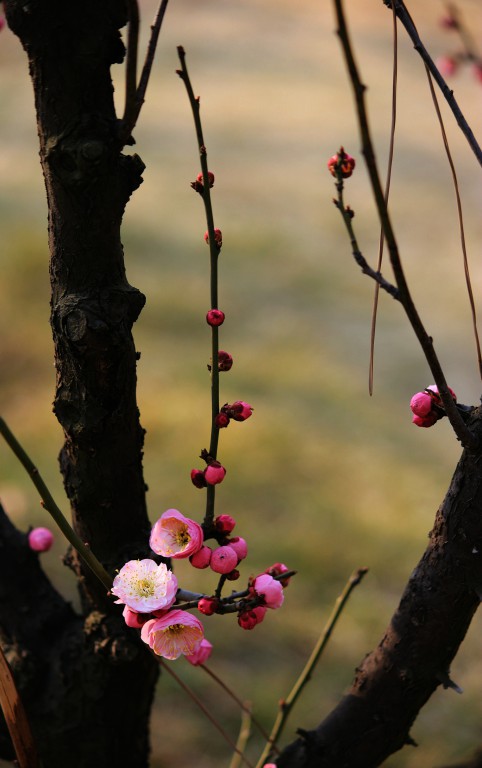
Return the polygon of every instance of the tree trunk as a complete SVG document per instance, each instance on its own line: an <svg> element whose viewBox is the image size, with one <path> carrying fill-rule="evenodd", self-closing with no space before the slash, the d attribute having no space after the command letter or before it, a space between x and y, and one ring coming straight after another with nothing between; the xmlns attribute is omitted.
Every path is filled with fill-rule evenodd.
<svg viewBox="0 0 482 768"><path fill-rule="evenodd" d="M393 752L412 742L409 731L419 711L439 685L456 688L449 676L450 666L465 635L482 597L482 464L480 452L475 455L466 450L461 457L445 499L438 511L428 547L408 583L398 608L377 648L362 661L350 690L317 729L308 732L300 730L300 738L287 747L276 763L280 768L376 768ZM473 412L469 425L482 443L482 407Z"/></svg>
<svg viewBox="0 0 482 768"><path fill-rule="evenodd" d="M51 289L51 317L57 375L54 409L66 435L60 464L76 530L111 574L128 559L147 556L149 531L142 466L143 435L136 403L136 352L131 331L146 298L126 280L120 229L125 204L142 181L143 162L136 156L122 155L109 68L125 56L118 29L127 22L123 0L87 0L78 5L58 0L6 0L8 22L27 52L35 97L41 160L48 200ZM146 766L148 761L148 718L158 667L135 633L127 629L104 589L73 555L67 560L79 579L83 616L76 616L57 594L54 608L27 595L23 600L27 609L42 614L34 641L2 605L0 619L9 657L25 695L25 704L46 768L115 765ZM38 564L30 557L27 571L33 584ZM34 661L42 656L41 673ZM56 621L59 609L64 623ZM30 674L36 684L26 684Z"/></svg>

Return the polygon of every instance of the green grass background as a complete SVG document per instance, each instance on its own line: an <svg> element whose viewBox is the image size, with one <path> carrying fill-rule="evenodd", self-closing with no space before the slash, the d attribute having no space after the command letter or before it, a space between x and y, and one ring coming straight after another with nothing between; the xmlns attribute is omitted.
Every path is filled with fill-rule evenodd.
<svg viewBox="0 0 482 768"><path fill-rule="evenodd" d="M335 190L325 162L341 145L357 157L357 170L345 189L363 252L374 265L378 246L378 224L361 156L351 92L337 39L331 4L325 0L177 0L168 10L148 96L136 134L136 149L146 164L145 181L128 205L123 233L129 281L147 294L147 305L134 329L140 359L138 399L146 435L145 466L151 520L171 506L200 519L205 497L190 484L189 471L209 439L209 333L203 317L209 307L208 262L202 204L189 185L199 171L192 118L183 85L176 75L176 44L184 44L195 91L199 93L210 167L216 174L213 200L216 223L223 231L224 244L220 260L220 305L227 315L220 342L236 358L232 371L222 377L221 400L247 399L255 408L253 419L222 432L219 454L229 473L218 493L218 511L232 514L251 548L241 579L279 559L298 571L282 608L252 632L242 632L230 618L205 619L206 633L216 647L210 664L270 727L279 700L288 693L326 621L334 601L354 567L369 566L369 574L353 596L324 657L287 727L285 740L292 740L296 727L312 728L331 710L349 684L356 664L377 643L420 556L460 451L446 421L427 431L413 428L408 404L412 393L431 383L430 373L399 306L382 295L377 336L375 395L367 393L368 344L373 284L354 265L340 218L331 202ZM0 411L34 458L63 508L67 507L56 463L63 436L52 412L54 373L50 329L45 197L39 164L32 94L25 55L10 31L0 36L0 228ZM394 224L411 289L451 384L462 402L478 403L480 388L463 273L453 188L422 65L404 31L400 30L399 117L391 203ZM390 768L434 768L462 758L482 741L480 618L476 618L451 672L465 694L438 690L411 731L419 747L408 747L385 763ZM231 751L171 678L163 677L153 718L153 768L228 767ZM348 1L346 8L364 81L380 167L385 174L390 116L391 68L391 15L379 0ZM441 105L460 180L474 293L480 296L480 170L453 119ZM34 491L9 451L0 445L0 497L20 527L47 523ZM206 675L181 660L173 665L236 739L240 713ZM444 4L428 0L412 9L415 19L434 56L454 50L457 40L437 26ZM456 95L475 133L481 134L481 86L466 69L453 80ZM42 559L57 588L76 602L75 583L60 561L66 545L59 534L53 551ZM211 591L213 579L180 563L176 573L184 585ZM482 16L477 0L466 0L460 5L476 32ZM153 1L141 0L144 45L154 9ZM123 70L115 68L118 107L122 110ZM255 761L262 745L254 735L248 752Z"/></svg>

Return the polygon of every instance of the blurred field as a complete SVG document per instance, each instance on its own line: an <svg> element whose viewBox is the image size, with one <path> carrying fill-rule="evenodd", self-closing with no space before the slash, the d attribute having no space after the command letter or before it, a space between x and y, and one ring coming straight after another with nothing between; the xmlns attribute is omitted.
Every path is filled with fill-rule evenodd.
<svg viewBox="0 0 482 768"><path fill-rule="evenodd" d="M123 232L129 281L147 294L148 303L135 328L139 365L139 403L146 436L145 466L152 521L169 506L201 518L204 498L189 482L189 472L209 438L209 334L203 317L210 304L202 203L188 185L198 172L194 130L185 91L177 75L176 44L183 44L196 93L200 94L210 166L217 176L213 196L216 224L224 231L219 304L229 316L221 331L221 345L235 356L233 371L222 379L222 402L245 398L256 410L248 424L233 424L222 434L220 456L230 472L218 495L220 512L233 514L251 549L242 579L279 559L300 572L287 591L285 606L252 633L242 632L233 621L206 620L207 634L216 646L211 667L248 700L267 727L302 667L352 569L365 564L371 571L353 596L321 665L287 727L286 740L291 740L296 726L312 727L331 709L350 682L355 665L378 641L410 573L424 549L435 511L443 497L460 450L446 422L424 431L412 427L408 403L412 393L431 383L431 376L398 305L381 296L374 398L367 393L368 341L373 286L353 264L340 219L331 202L334 190L325 162L342 144L360 160L346 191L364 254L375 263L379 231L360 152L351 96L328 2L273 0L179 0L168 10L152 84L136 135L136 149L146 164L145 181L129 204ZM63 436L50 409L55 385L49 324L46 213L26 59L15 38L7 31L0 36L0 224L2 232L0 298L0 410L38 464L59 500L65 499L55 461ZM399 120L391 206L401 252L415 298L451 383L463 403L478 403L480 390L463 275L453 189L421 62L400 29ZM482 741L480 616L474 623L451 672L465 694L438 691L421 715L411 733L419 745L387 760L387 768L431 768L460 760ZM153 768L225 768L231 752L171 679L163 679L153 720ZM391 82L391 16L381 2L346 3L362 75L369 87L368 102L383 174L387 157ZM459 176L475 295L481 295L480 171L456 124L441 105ZM21 528L45 522L34 491L6 448L0 446L0 497ZM200 694L236 739L240 714L204 674L180 660L174 668ZM456 42L436 24L444 4L428 0L412 10L422 36L436 57L453 49ZM455 93L475 133L482 136L481 87L466 70L452 80ZM66 546L60 539L44 563L58 587L75 602L75 586L59 560ZM479 32L482 13L477 0L465 0L460 6ZM144 41L155 4L145 0ZM193 574L181 564L177 574L187 587ZM256 761L261 744L253 737L250 755ZM201 589L210 590L210 575L201 573ZM122 109L122 70L118 67L119 105Z"/></svg>

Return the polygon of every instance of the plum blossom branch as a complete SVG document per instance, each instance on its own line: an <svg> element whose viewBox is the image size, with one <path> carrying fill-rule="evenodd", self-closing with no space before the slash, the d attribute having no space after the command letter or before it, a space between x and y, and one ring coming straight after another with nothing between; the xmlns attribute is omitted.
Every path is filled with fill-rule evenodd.
<svg viewBox="0 0 482 768"><path fill-rule="evenodd" d="M27 472L40 495L42 505L52 517L64 535L74 548L85 563L108 591L112 585L112 578L90 550L79 537L69 524L54 499L36 467L26 452L10 430L3 418L0 418L0 433L15 455Z"/></svg>
<svg viewBox="0 0 482 768"><path fill-rule="evenodd" d="M436 383L446 412L453 429L462 445L473 451L477 451L479 444L475 436L465 424L453 401L441 366L435 351L432 337L426 332L412 299L402 266L397 243L391 222L378 172L364 100L365 87L361 82L351 45L344 15L342 0L333 0L338 26L337 30L345 57L354 94L364 157L390 258L401 303L418 340Z"/></svg>
<svg viewBox="0 0 482 768"><path fill-rule="evenodd" d="M268 741L264 750L255 768L262 768L273 753L275 744L279 739L288 718L303 689L310 679L316 666L320 659L332 634L336 624L352 592L369 570L364 567L357 569L350 577L343 590L337 599L327 623L302 672L288 696L280 702L280 708Z"/></svg>
<svg viewBox="0 0 482 768"><path fill-rule="evenodd" d="M482 165L482 151L455 98L452 91L447 85L439 70L421 40L417 29L410 14L407 9L403 0L394 0L395 4L395 10L398 17L413 43L415 49L419 54L439 87L459 126L467 140L478 162ZM392 0L383 0L384 5L388 7L392 7Z"/></svg>

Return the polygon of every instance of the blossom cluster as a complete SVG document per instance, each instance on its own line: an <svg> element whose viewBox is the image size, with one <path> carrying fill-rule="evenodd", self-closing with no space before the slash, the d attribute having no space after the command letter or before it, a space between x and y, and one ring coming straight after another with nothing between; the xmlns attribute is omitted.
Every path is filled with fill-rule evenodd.
<svg viewBox="0 0 482 768"><path fill-rule="evenodd" d="M425 390L418 392L411 398L410 405L413 414L412 422L420 427L429 427L445 416L445 412L437 385L429 385ZM449 387L450 392L455 403L457 399L454 391Z"/></svg>
<svg viewBox="0 0 482 768"><path fill-rule="evenodd" d="M211 654L212 644L205 638L202 622L183 608L177 578L166 565L148 558L141 560L131 560L122 567L115 578L110 592L118 598L115 602L124 605L123 615L127 625L141 630L141 637L155 653L171 661L183 655L194 665L204 663ZM214 521L211 537L222 543L214 550L205 545L203 527L177 510L169 508L153 526L150 537L150 547L155 554L172 559L188 559L195 568L208 568L230 580L240 577L236 567L247 554L247 543L240 537L229 537L236 524L231 515L220 515ZM289 569L283 564L277 563L258 576L250 578L247 590L227 597L200 595L188 607L195 607L204 615L238 612L238 625L244 629L251 629L263 620L268 609L276 609L282 605L289 577L281 578Z"/></svg>

